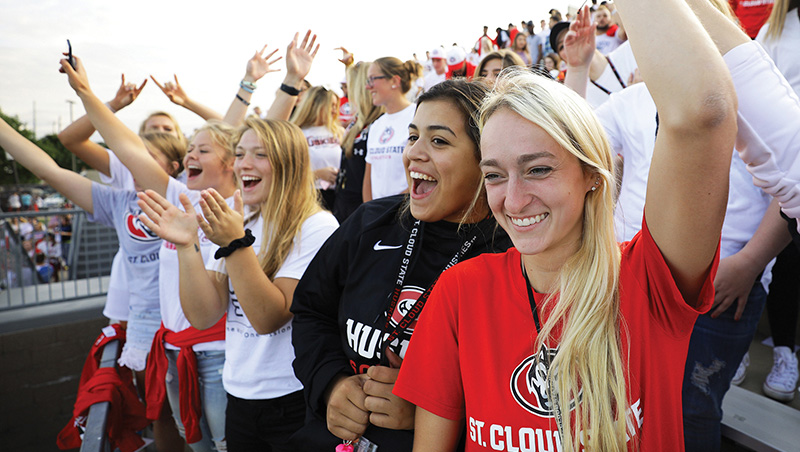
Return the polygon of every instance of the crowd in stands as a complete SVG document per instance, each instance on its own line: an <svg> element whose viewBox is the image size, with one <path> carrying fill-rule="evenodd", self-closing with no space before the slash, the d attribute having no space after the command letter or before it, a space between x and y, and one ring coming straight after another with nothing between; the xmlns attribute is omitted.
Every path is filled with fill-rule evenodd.
<svg viewBox="0 0 800 452"><path fill-rule="evenodd" d="M88 113L58 134L64 146L102 174L104 185L64 169L5 124L0 124L0 147L90 215L88 219L114 227L120 240L104 314L123 326L126 340L118 363L131 370L159 451L261 450L414 451L471 450L720 450L722 400L729 387L745 378L748 349L766 304L775 338L775 364L763 387L766 395L786 402L794 397L799 373L796 354L798 215L800 211L800 15L797 0L742 2L718 0L616 0L583 7L572 16L553 9L538 26L532 21L484 32L467 52L460 45L431 47L425 62L388 56L364 62L342 47L343 95L305 81L320 47L312 31L295 35L283 53L265 46L248 60L238 90L224 114L193 99L177 81L153 82L173 104L189 109L207 121L187 138L171 115L160 110L143 119L139 131L130 130L114 114L134 102L147 83L123 82L110 102L96 97L81 58L62 59L59 66ZM265 113L249 103L264 74L280 70L285 75ZM82 416L77 412L59 445L71 447ZM96 129L108 148L89 140Z"/></svg>

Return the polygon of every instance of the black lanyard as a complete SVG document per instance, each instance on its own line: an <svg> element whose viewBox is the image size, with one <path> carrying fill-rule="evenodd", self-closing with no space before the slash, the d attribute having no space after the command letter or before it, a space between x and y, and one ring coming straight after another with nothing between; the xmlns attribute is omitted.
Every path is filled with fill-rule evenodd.
<svg viewBox="0 0 800 452"><path fill-rule="evenodd" d="M558 394L553 389L551 385L551 380L549 373L551 369L550 349L543 343L543 355L548 373L547 378L547 383L548 391L551 397L552 402L552 406L556 416L559 429L559 436L563 439L563 423L562 413L560 408ZM529 280L523 260L521 258L521 266L523 277L526 283L527 292L535 326L537 331L537 337L542 329L541 328L536 302L533 294L533 290Z"/></svg>
<svg viewBox="0 0 800 452"><path fill-rule="evenodd" d="M620 85L623 89L627 87L626 83L622 79L615 66L610 59L606 55L606 59L611 69L618 81ZM606 94L610 95L611 91L597 83L593 80L590 82Z"/></svg>
<svg viewBox="0 0 800 452"><path fill-rule="evenodd" d="M386 323L384 332L389 334L383 341L382 363L387 361L385 350L390 347L392 343L402 335L407 335L407 328L413 321L417 319L440 275L446 270L460 261L469 250L477 238L480 230L476 224L475 231L468 240L464 241L455 254L448 262L428 287L422 293L409 311L403 317L395 327L391 327L390 321L399 301L405 277L411 270L415 261L417 246L421 241L424 223L416 219L412 226L407 244L404 250L394 289L390 295L390 301L386 314ZM394 350L399 356L399 350Z"/></svg>

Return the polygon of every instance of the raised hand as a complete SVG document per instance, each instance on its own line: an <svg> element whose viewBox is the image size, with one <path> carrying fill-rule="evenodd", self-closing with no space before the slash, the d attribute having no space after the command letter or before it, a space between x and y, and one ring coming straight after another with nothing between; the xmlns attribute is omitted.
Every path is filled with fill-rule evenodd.
<svg viewBox="0 0 800 452"><path fill-rule="evenodd" d="M222 247L227 246L234 240L245 237L244 226L243 204L240 191L238 189L234 194L234 208L230 207L222 196L214 188L210 188L201 192L201 199L200 204L205 220L200 222L200 226L207 238L216 244Z"/></svg>
<svg viewBox="0 0 800 452"><path fill-rule="evenodd" d="M139 198L137 203L144 213L139 215L140 220L155 234L179 247L190 246L197 241L198 217L186 194L181 194L179 198L185 211L179 209L153 190L147 190L137 194Z"/></svg>
<svg viewBox="0 0 800 452"><path fill-rule="evenodd" d="M79 94L81 93L90 91L89 81L85 69L82 64L82 60L73 54L73 56L75 63L75 70L70 64L67 58L60 59L60 67L59 72L67 74L69 83L75 92ZM65 57L68 54L64 53Z"/></svg>
<svg viewBox="0 0 800 452"><path fill-rule="evenodd" d="M333 50L341 50L343 55L342 58L338 59L338 61L339 61L347 67L353 64L354 62L354 57L353 53L349 52L346 48L342 47L337 48Z"/></svg>
<svg viewBox="0 0 800 452"><path fill-rule="evenodd" d="M564 49L562 53L568 65L573 66L587 66L591 63L592 57L596 48L595 39L595 35L596 25L592 22L592 18L588 6L584 6L578 13L577 19L570 24L569 30L564 39Z"/></svg>
<svg viewBox="0 0 800 452"><path fill-rule="evenodd" d="M299 33L296 33L293 39L287 48L286 58L287 72L298 79L298 81L304 79L309 73L314 58L319 48L319 43L315 48L316 34L312 35L310 29L305 35L298 47L298 41Z"/></svg>
<svg viewBox="0 0 800 452"><path fill-rule="evenodd" d="M123 73L121 76L121 83L113 99L108 103L115 112L131 104L140 94L147 82L146 78L141 85L137 87L135 83L126 83L125 76Z"/></svg>
<svg viewBox="0 0 800 452"><path fill-rule="evenodd" d="M252 82L254 82L258 80L268 73L280 71L280 68L272 69L270 67L284 57L280 56L268 61L278 50L277 48L265 56L264 55L268 46L266 44L260 52L256 51L253 57L247 61L245 80Z"/></svg>
<svg viewBox="0 0 800 452"><path fill-rule="evenodd" d="M179 83L176 75L174 73L174 83L170 81L167 82L162 85L155 79L153 75L149 75L153 81L169 99L169 100L177 105L185 107L189 98Z"/></svg>

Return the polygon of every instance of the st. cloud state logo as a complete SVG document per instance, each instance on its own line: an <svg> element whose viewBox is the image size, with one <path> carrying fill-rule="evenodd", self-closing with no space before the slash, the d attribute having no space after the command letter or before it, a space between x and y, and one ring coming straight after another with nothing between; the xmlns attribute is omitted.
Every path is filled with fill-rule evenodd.
<svg viewBox="0 0 800 452"><path fill-rule="evenodd" d="M541 417L550 418L555 417L555 412L548 388L547 376L549 363L555 358L558 348L550 348L543 344L538 354L538 363L536 359L537 355L532 355L524 359L513 371L510 381L510 389L515 400L521 407L530 412ZM574 398L569 405L571 411L575 406Z"/></svg>

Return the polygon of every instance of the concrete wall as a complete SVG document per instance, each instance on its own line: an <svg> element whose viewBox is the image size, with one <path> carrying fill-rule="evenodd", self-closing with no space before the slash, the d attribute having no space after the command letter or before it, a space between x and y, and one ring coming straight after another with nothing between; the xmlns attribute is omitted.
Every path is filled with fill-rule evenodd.
<svg viewBox="0 0 800 452"><path fill-rule="evenodd" d="M56 439L59 432L70 419L77 391L81 371L91 345L108 321L101 315L104 297L26 308L0 313L0 450L15 451L57 451Z"/></svg>

